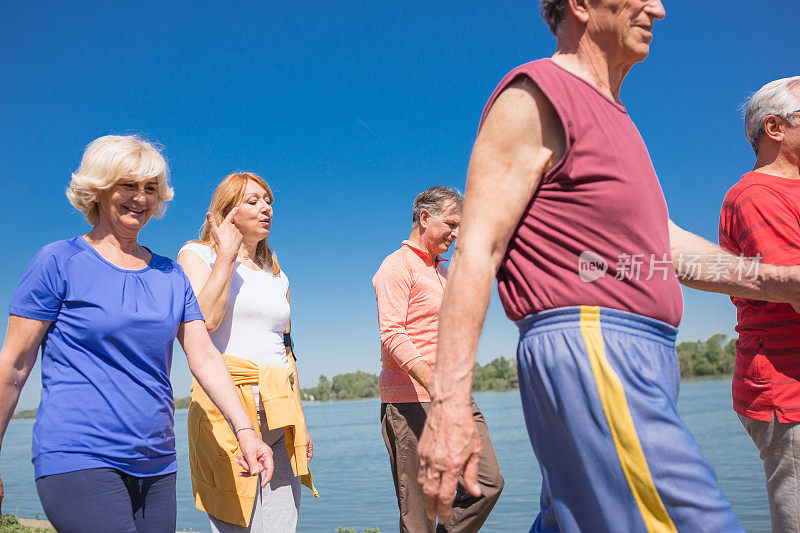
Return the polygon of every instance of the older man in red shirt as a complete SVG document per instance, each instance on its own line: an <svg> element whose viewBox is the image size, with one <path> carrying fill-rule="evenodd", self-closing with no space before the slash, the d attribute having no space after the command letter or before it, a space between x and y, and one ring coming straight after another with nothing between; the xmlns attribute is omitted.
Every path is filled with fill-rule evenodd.
<svg viewBox="0 0 800 533"><path fill-rule="evenodd" d="M764 463L773 531L800 532L800 477L796 466L800 460L800 315L788 304L732 297L737 313L736 365L732 384L734 409L759 450ZM719 238L721 246L734 253L750 257L759 256L766 262L786 266L800 264L800 76L769 82L750 98L745 115L745 133L757 157L753 170L745 174L726 194L720 218Z"/></svg>

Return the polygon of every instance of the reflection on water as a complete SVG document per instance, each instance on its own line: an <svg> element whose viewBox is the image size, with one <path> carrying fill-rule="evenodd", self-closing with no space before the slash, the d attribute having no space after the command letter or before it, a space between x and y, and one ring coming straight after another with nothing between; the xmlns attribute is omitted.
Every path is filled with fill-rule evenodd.
<svg viewBox="0 0 800 533"><path fill-rule="evenodd" d="M398 514L388 460L380 432L378 400L306 404L306 413L315 448L315 458L311 464L316 485L322 497L316 500L304 488L299 530L303 532L333 532L338 525L359 530L368 527L378 527L384 532L397 531ZM751 533L770 532L762 466L755 448L730 407L730 380L685 382L682 386L679 408L683 420L694 433L705 456L715 469L721 486L746 530ZM480 393L475 396L489 425L498 459L506 481L505 490L482 531L497 533L528 530L537 512L541 476L526 435L518 392ZM32 420L18 420L11 423L4 439L0 463L5 491L3 510L27 517L44 516L36 495L30 458ZM186 432L186 410L176 413L176 438L179 454L178 499L178 529L208 531L207 517L194 508L188 472Z"/></svg>

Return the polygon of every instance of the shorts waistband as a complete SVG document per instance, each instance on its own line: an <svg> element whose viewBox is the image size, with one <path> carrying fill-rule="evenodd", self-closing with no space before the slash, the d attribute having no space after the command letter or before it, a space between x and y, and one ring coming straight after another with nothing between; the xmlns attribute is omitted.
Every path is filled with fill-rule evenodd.
<svg viewBox="0 0 800 533"><path fill-rule="evenodd" d="M599 320L602 329L612 329L650 338L657 341L674 344L677 332L677 328L669 324L653 318L625 311L595 306L576 306L551 309L532 314L516 322L522 336L531 331L541 331L545 329L559 329L567 327L580 327L582 317L591 320Z"/></svg>

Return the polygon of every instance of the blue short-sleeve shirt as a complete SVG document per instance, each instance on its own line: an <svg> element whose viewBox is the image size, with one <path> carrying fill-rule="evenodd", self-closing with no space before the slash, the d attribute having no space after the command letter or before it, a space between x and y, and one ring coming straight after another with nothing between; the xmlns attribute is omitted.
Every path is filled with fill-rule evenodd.
<svg viewBox="0 0 800 533"><path fill-rule="evenodd" d="M108 262L81 236L47 245L38 252L26 270L13 293L9 314L52 322L42 344L42 385L41 400L34 427L32 451L35 477L91 468L111 467L136 476L162 475L176 471L173 423L174 401L169 377L173 342L181 323L203 318L188 279L179 265L168 258L154 254L148 266L140 270L124 270Z"/></svg>

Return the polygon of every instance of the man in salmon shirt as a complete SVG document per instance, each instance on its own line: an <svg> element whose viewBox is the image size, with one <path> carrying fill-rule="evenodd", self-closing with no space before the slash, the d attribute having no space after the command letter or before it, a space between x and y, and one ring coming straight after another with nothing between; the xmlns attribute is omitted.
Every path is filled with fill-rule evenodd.
<svg viewBox="0 0 800 533"><path fill-rule="evenodd" d="M800 477L796 466L800 461L800 315L788 304L732 297L737 313L736 365L732 382L733 407L760 452L764 465L773 532L800 533ZM771 81L751 96L745 112L745 134L756 155L755 167L726 193L720 218L719 237L721 246L733 253L752 257L758 255L766 262L779 265L800 265L800 76Z"/></svg>
<svg viewBox="0 0 800 533"><path fill-rule="evenodd" d="M419 442L420 476L429 516L447 520L460 474L472 495L480 492L474 476L482 448L471 414L470 397L475 352L496 275L500 299L508 316L519 326L518 363L521 398L529 436L542 471L541 509L531 531L608 532L742 531L709 466L676 410L680 373L674 342L683 307L679 281L694 288L769 301L800 303L800 269L763 264L731 253L673 225L646 147L620 98L621 83L634 64L647 58L655 21L666 16L660 0L540 0L543 15L558 42L555 55L514 68L500 83L485 108L469 165L462 228L441 310L437 360L425 430ZM723 269L719 259L730 259Z"/></svg>
<svg viewBox="0 0 800 533"><path fill-rule="evenodd" d="M459 485L452 515L437 526L435 521L427 518L424 505L424 496L417 481L418 466L417 443L425 422L430 403L429 391L435 365L438 330L438 316L447 277L447 269L441 256L458 237L463 199L457 190L441 186L434 186L420 193L413 202L412 231L408 239L384 260L373 279L377 302L381 345L382 370L379 379L382 431L389 456L400 512L400 531L414 533L442 531L453 533L478 531L494 506L504 485L484 418L474 401L470 400L470 421L474 421L483 449L477 465L477 477L481 492L471 496Z"/></svg>

